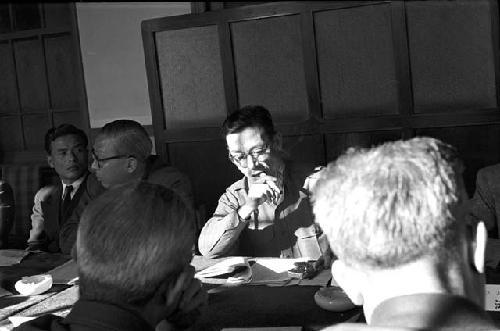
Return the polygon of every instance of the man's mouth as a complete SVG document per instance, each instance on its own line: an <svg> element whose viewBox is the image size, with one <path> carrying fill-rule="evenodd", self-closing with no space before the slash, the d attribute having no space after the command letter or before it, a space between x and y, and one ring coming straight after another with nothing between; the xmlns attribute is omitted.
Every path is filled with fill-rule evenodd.
<svg viewBox="0 0 500 331"><path fill-rule="evenodd" d="M80 167L75 165L76 166L71 166L66 169L73 172L75 171L79 171L80 169Z"/></svg>

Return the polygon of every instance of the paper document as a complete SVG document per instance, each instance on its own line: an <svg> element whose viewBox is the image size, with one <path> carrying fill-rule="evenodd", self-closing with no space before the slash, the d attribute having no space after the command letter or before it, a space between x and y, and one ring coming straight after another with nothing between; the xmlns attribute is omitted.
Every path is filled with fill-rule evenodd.
<svg viewBox="0 0 500 331"><path fill-rule="evenodd" d="M21 261L29 252L25 251L26 250L12 249L1 249L0 252L0 266L9 266L20 263Z"/></svg>
<svg viewBox="0 0 500 331"><path fill-rule="evenodd" d="M288 275L288 270L293 269L296 262L304 262L308 260L307 258L291 259L269 258L254 258L255 263L252 266L252 280L249 284L256 285L260 285L281 286L285 285L293 279Z"/></svg>
<svg viewBox="0 0 500 331"><path fill-rule="evenodd" d="M52 277L53 281L53 284L72 284L78 280L78 270L76 262L74 260L70 260L63 264L53 269L48 272Z"/></svg>
<svg viewBox="0 0 500 331"><path fill-rule="evenodd" d="M212 278L219 279L221 283L237 284L244 283L248 282L252 277L252 271L248 262L246 258L242 257L233 257L228 259L227 259L198 272L195 275L196 278L206 280ZM206 281L210 283L212 281Z"/></svg>
<svg viewBox="0 0 500 331"><path fill-rule="evenodd" d="M500 285L498 284L485 284L485 310L490 311L500 311Z"/></svg>
<svg viewBox="0 0 500 331"><path fill-rule="evenodd" d="M303 329L302 327L298 326L294 327L253 327L233 328L224 328L220 331L302 331Z"/></svg>

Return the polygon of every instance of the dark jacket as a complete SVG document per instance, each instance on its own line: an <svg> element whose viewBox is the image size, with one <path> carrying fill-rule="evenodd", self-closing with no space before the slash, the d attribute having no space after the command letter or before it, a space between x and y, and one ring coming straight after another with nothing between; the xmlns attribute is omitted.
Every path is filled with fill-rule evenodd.
<svg viewBox="0 0 500 331"><path fill-rule="evenodd" d="M62 331L66 330L79 331L87 331L91 330L100 331L145 331L154 330L144 319L135 312L126 308L111 304L93 301L79 300L74 306L66 318L59 317L54 315L45 315L24 323L13 329L19 331L38 331L43 330Z"/></svg>
<svg viewBox="0 0 500 331"><path fill-rule="evenodd" d="M60 206L62 202L62 185L60 182L54 185L50 185L42 188L36 193L34 200L33 212L31 216L32 226L28 243L29 249L39 249L51 252L61 252L60 244L61 236L60 231L77 206L82 203L86 205L94 197L101 193L104 189L97 180L95 176L87 173L85 178L74 195L68 208L64 215L60 215Z"/></svg>
<svg viewBox="0 0 500 331"><path fill-rule="evenodd" d="M433 293L418 294L395 297L387 300L378 305L373 312L370 325L345 323L346 324L339 324L323 330L324 331L368 330L372 329L381 330L397 330L405 329L428 330L493 330L498 328L482 308L465 298L461 296Z"/></svg>

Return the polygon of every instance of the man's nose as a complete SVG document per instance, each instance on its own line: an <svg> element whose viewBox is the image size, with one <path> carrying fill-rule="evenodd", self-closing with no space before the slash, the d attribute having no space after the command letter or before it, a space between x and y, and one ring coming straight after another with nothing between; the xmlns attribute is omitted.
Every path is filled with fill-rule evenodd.
<svg viewBox="0 0 500 331"><path fill-rule="evenodd" d="M75 162L73 161L78 160L78 158L75 152L71 151L70 152L66 154L66 157L68 161Z"/></svg>
<svg viewBox="0 0 500 331"><path fill-rule="evenodd" d="M91 165L91 170L95 172L99 168L96 160L94 159L93 158Z"/></svg>
<svg viewBox="0 0 500 331"><path fill-rule="evenodd" d="M251 154L248 154L247 157L247 168L250 169L254 169L256 165L256 163L254 159Z"/></svg>

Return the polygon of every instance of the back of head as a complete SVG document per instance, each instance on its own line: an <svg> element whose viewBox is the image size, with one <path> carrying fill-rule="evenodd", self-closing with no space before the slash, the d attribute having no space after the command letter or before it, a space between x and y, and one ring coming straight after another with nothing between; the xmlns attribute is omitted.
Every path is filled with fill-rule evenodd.
<svg viewBox="0 0 500 331"><path fill-rule="evenodd" d="M100 131L98 137L99 138L103 137L109 139L113 139L115 142L115 153L123 155L131 155L140 160L143 161L151 154L152 148L152 143L147 132L141 124L132 120L116 120L106 124Z"/></svg>
<svg viewBox="0 0 500 331"><path fill-rule="evenodd" d="M262 106L254 105L247 105L229 115L224 122L222 126L222 132L225 138L229 134L238 133L247 128L254 127L261 128L264 135L270 142L276 134L270 112Z"/></svg>
<svg viewBox="0 0 500 331"><path fill-rule="evenodd" d="M315 190L314 212L318 222L328 236L332 248L341 261L351 266L377 269L390 268L412 262L422 257L448 257L458 244L459 221L455 219L454 210L459 200L462 187L460 164L452 147L432 138L416 138L406 141L390 142L371 149L350 150L325 170Z"/></svg>
<svg viewBox="0 0 500 331"><path fill-rule="evenodd" d="M47 131L45 135L44 142L44 146L47 154L51 155L52 146L52 142L56 140L57 138L68 135L75 135L79 137L83 143L85 148L88 144L88 139L84 131L81 130L71 124L62 124L52 128Z"/></svg>
<svg viewBox="0 0 500 331"><path fill-rule="evenodd" d="M180 199L171 191L163 186L142 182L119 187L106 192L95 200L85 209L80 222L77 239L77 259L79 271L81 296L88 299L116 302L134 303L149 299L160 284L166 280L175 279L183 268L189 263L191 256L191 249L194 242L194 233L192 215Z"/></svg>

